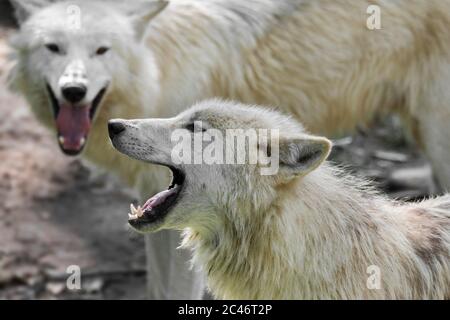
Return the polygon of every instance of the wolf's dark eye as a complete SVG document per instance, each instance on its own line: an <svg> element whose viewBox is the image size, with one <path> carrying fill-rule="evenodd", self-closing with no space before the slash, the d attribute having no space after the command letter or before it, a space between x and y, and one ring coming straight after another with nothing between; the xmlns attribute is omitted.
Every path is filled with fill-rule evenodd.
<svg viewBox="0 0 450 320"><path fill-rule="evenodd" d="M53 53L59 53L61 52L59 46L56 44L50 43L45 45L47 49Z"/></svg>
<svg viewBox="0 0 450 320"><path fill-rule="evenodd" d="M191 132L199 131L200 128L197 128L193 122L189 123L184 127L185 129L190 131ZM202 127L201 126L201 131L204 132L206 131L206 128Z"/></svg>
<svg viewBox="0 0 450 320"><path fill-rule="evenodd" d="M106 47L99 47L96 52L97 55L102 55L106 53L108 51L109 51L110 48Z"/></svg>
<svg viewBox="0 0 450 320"><path fill-rule="evenodd" d="M190 131L193 132L195 131L195 128L194 123L190 123L186 125L185 124L185 129Z"/></svg>

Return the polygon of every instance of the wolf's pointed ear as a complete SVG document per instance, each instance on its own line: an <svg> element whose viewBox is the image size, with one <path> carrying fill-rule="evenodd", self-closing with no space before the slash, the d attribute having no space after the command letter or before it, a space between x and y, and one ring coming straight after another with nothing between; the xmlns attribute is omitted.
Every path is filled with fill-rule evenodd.
<svg viewBox="0 0 450 320"><path fill-rule="evenodd" d="M285 136L280 137L279 148L279 168L281 173L288 176L292 176L305 175L315 169L325 161L329 154L332 146L331 141L323 137L319 137L307 135L300 135L298 136Z"/></svg>
<svg viewBox="0 0 450 320"><path fill-rule="evenodd" d="M152 19L162 11L166 8L169 2L164 0L156 0L154 1L147 1L142 3L137 6L132 6L132 8L127 10L127 12L131 19L135 30L137 40L141 41L144 36L151 18Z"/></svg>
<svg viewBox="0 0 450 320"><path fill-rule="evenodd" d="M15 16L20 26L24 21L25 21L33 14L37 11L50 4L52 2L49 0L10 0L15 12Z"/></svg>

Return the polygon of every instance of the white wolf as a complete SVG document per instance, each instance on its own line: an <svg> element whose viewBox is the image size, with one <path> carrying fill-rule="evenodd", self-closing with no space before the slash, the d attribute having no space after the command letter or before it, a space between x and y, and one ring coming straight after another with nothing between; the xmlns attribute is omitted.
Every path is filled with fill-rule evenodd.
<svg viewBox="0 0 450 320"><path fill-rule="evenodd" d="M45 0L13 0L20 12L21 29L14 42L17 64L10 77L15 87L26 96L38 118L49 127L56 129L58 142L67 154L78 154L84 148L83 157L120 175L143 196L157 189L167 179L167 172L161 169L149 171L139 163L129 160L113 151L106 137L106 121L114 117L131 118L172 116L196 101L217 96L252 103L278 106L300 119L311 132L336 135L368 122L377 114L396 112L401 114L414 137L426 151L443 186L450 187L450 116L448 83L450 78L450 2L439 0L415 1L376 1L381 11L381 30L367 29L367 9L374 1L278 0L174 0L169 2L131 1L126 2L66 1L44 7ZM154 295L160 297L171 296L172 289L163 289L183 282L160 278L156 268L152 285L161 289ZM179 273L180 260L171 268L163 268L166 255L149 252L149 261L161 261L160 268ZM157 246L163 253L176 246L176 237L168 239L162 237Z"/></svg>
<svg viewBox="0 0 450 320"><path fill-rule="evenodd" d="M112 120L109 125L112 142L118 150L136 159L166 166L172 170L174 178L170 188L155 195L142 208L132 209L129 222L137 231L148 232L166 229L186 229L185 244L194 248L194 260L207 271L210 288L216 297L228 299L401 299L450 299L450 195L418 203L409 204L390 201L367 188L365 183L322 163L329 153L331 144L327 139L309 135L297 122L276 112L234 103L226 103L215 100L203 102L173 118L140 120ZM279 172L267 177L260 174L261 164L186 164L174 162L173 149L180 142L189 150L195 137L195 133L181 142L171 139L177 130L197 130L193 123L202 123L202 128L218 130L226 137L226 129L242 129L261 128L279 131ZM260 146L260 152L273 152L272 144ZM228 145L226 138L218 138L221 145ZM203 145L204 151L213 142ZM367 275L368 270L380 273Z"/></svg>

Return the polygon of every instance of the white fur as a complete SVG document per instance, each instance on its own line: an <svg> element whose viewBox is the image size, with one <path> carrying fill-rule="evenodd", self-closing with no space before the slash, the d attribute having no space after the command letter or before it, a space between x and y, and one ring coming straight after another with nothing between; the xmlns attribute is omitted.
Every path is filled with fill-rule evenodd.
<svg viewBox="0 0 450 320"><path fill-rule="evenodd" d="M146 166L114 152L106 137L106 120L116 117L131 118L172 116L196 101L215 96L234 99L244 102L278 106L302 121L311 132L338 135L370 122L376 114L401 113L414 138L427 153L444 189L450 187L450 117L448 84L450 77L450 6L448 1L437 0L417 1L377 1L382 13L382 30L366 29L367 7L374 1L272 0L173 0L166 9L152 20L147 30L141 26L154 17L155 8L142 1L136 10L129 2L106 6L102 1L70 1L80 6L83 14L82 29L75 32L62 28L68 2L54 4L41 10L39 6L27 5L21 16L25 20L14 42L16 66L11 75L12 84L25 95L38 118L51 129L55 126L44 80L45 78L59 95L58 80L72 58L83 59L89 82L88 101L107 83L111 84L94 121L84 153L85 158L123 177L128 184L137 188L142 196L158 190L168 179L167 172ZM397 287L382 293L382 297L417 296L432 289L427 285L415 295L404 292L401 275L390 279ZM44 46L49 37L71 47L66 56L52 56ZM91 56L100 45L111 46L112 50L100 58ZM323 296L360 295L360 288ZM230 291L216 284L217 292L223 297ZM243 178L239 185L248 188L248 181ZM332 248L328 252L332 257L338 248ZM343 244L350 247L349 234ZM311 270L319 264L313 259ZM307 276L305 286L310 289ZM310 292L318 292L312 286ZM280 292L271 296L283 296Z"/></svg>

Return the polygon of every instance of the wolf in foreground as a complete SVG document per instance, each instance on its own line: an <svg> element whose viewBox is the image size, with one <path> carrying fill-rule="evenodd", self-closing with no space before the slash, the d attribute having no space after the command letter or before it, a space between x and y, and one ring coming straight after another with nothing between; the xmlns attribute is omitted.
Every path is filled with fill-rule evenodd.
<svg viewBox="0 0 450 320"><path fill-rule="evenodd" d="M310 135L296 122L275 112L244 105L214 100L203 102L173 118L140 120L111 120L109 126L112 143L120 152L139 160L165 166L171 169L174 177L170 188L153 196L143 207L133 208L128 223L140 232L152 232L164 229L185 230L184 245L193 248L195 262L206 271L210 288L217 298L227 299L450 299L450 195L416 203L404 203L391 201L370 190L365 183L324 163L332 144L325 138ZM216 144L229 147L227 129L257 129L279 130L279 169L276 174L262 176L260 172L261 164L185 163L177 161L172 151L180 143L190 151L199 122L205 131L218 130L222 135L214 134ZM369 287L367 270L374 267L379 269L379 287ZM190 130L189 139L180 140L171 138L177 130ZM275 152L271 145L260 144L258 152ZM205 143L202 152L209 147Z"/></svg>
<svg viewBox="0 0 450 320"><path fill-rule="evenodd" d="M169 117L197 101L217 96L252 103L278 106L298 118L314 134L339 135L371 121L376 114L400 113L411 135L426 152L443 187L450 188L450 115L448 86L450 75L450 2L439 0L416 1L402 0L398 1L256 0L181 0L149 2L64 1L45 7L42 0L14 1L21 14L21 29L13 43L17 63L11 74L12 85L26 97L37 117L56 132L56 139L64 153L72 155L83 153L85 159L119 175L143 197L160 188L168 179L168 172L155 166L152 170L113 151L107 140L107 120L113 118ZM180 280L175 276L161 277L162 273L173 269L175 274L182 274L183 258L175 255L177 236L167 234L148 242L149 262L158 263L149 269L153 289L157 287L154 297L175 297L182 292L200 292L196 289L179 290ZM368 5L380 6L382 27L379 31L366 28ZM167 269L165 258L177 260ZM184 278L197 280L193 275Z"/></svg>

